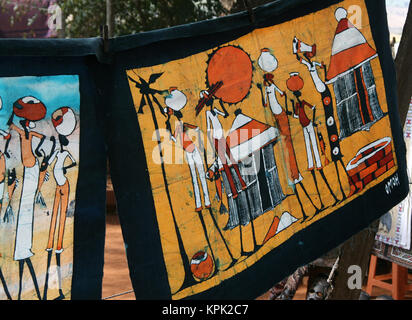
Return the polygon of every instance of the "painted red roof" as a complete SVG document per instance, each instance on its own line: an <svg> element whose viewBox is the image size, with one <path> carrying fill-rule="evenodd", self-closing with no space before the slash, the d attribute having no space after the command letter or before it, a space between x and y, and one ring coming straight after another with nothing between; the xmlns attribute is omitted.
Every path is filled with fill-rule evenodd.
<svg viewBox="0 0 412 320"><path fill-rule="evenodd" d="M339 76L344 74L377 56L376 50L373 49L367 42L363 35L356 27L352 25L348 19L344 18L338 24L335 34L332 50L331 59L327 75L327 79L328 83L334 82L337 78Z"/></svg>
<svg viewBox="0 0 412 320"><path fill-rule="evenodd" d="M243 114L238 114L226 139L235 160L239 161L247 157L251 154L261 149L271 143L275 142L279 134L277 129L259 121L251 118Z"/></svg>

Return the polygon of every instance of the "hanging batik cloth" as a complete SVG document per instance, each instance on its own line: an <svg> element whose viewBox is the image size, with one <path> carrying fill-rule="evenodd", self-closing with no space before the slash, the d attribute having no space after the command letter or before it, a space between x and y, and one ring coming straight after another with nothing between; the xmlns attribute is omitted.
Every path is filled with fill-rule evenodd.
<svg viewBox="0 0 412 320"><path fill-rule="evenodd" d="M338 245L376 220L406 196L408 189L405 161L405 146L398 114L393 60L389 46L384 1L295 1L279 1L254 9L253 20L246 12L209 21L113 39L109 44L113 54L112 69L113 79L107 126L111 173L124 235L136 298L207 299L248 299L256 297L300 266L310 262Z"/></svg>
<svg viewBox="0 0 412 320"><path fill-rule="evenodd" d="M102 127L103 115L99 115L97 102L98 96L94 82L94 73L98 64L96 57L100 43L100 39L84 40L0 40L0 252L0 276L1 280L0 297L4 299L66 299L79 298L100 299L103 261L105 215L105 181L106 159Z"/></svg>

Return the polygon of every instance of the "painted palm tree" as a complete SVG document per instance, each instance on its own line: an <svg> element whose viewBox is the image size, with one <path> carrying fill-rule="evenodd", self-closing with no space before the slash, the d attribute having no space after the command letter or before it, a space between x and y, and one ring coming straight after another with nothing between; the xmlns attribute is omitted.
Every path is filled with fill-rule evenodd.
<svg viewBox="0 0 412 320"><path fill-rule="evenodd" d="M175 231L177 238L179 250L185 275L183 282L180 288L171 294L174 294L184 289L197 284L197 281L193 278L189 261L190 261L184 246L182 236L180 232L173 207L173 206L167 180L165 166L163 159L163 154L161 146L161 138L159 132L159 127L155 111L155 103L159 109L161 114L166 118L168 118L163 108L158 100L155 96L155 94L164 94L166 91L154 89L150 87L164 73L155 73L150 76L148 82L139 76L139 82L129 76L129 80L132 81L139 90L142 96L139 107L138 113L143 114L145 106L149 106L156 134L156 138L158 143L158 149L160 157L163 180L166 194L172 216ZM215 271L213 275L217 272L217 268L215 264ZM204 228L204 224L202 220L202 225Z"/></svg>

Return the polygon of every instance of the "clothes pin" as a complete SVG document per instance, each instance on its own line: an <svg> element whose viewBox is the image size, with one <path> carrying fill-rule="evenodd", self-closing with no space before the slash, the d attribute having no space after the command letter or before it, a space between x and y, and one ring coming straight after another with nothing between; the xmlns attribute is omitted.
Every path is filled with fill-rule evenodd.
<svg viewBox="0 0 412 320"><path fill-rule="evenodd" d="M100 28L101 33L101 37L103 40L103 50L106 54L109 50L109 36L108 25L101 25Z"/></svg>
<svg viewBox="0 0 412 320"><path fill-rule="evenodd" d="M244 4L245 7L248 12L250 21L254 26L256 19L255 21L255 17L253 9L249 3L248 0L243 0Z"/></svg>

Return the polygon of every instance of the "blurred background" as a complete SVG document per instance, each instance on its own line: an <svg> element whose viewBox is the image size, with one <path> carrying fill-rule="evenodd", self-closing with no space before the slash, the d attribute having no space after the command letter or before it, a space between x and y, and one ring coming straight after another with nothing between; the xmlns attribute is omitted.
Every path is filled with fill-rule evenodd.
<svg viewBox="0 0 412 320"><path fill-rule="evenodd" d="M51 38L55 37L66 38L95 37L100 35L100 25L108 24L110 37L130 34L178 25L201 20L210 19L244 10L244 0L0 0L0 38ZM391 40L394 36L399 44L400 39L408 10L410 0L386 0L390 30L392 35ZM272 0L248 0L249 4L253 7L274 1Z"/></svg>

